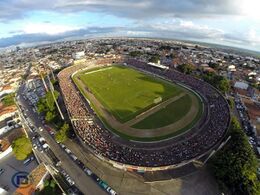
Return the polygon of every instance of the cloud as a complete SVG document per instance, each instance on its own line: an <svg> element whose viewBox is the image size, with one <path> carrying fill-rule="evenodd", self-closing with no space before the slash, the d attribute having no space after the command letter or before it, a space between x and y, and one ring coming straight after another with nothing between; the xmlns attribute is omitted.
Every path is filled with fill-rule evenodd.
<svg viewBox="0 0 260 195"><path fill-rule="evenodd" d="M85 28L76 30L68 31L63 33L55 34L39 33L25 34L25 33L12 36L13 37L1 38L0 39L0 47L6 47L23 44L28 44L46 42L50 42L62 40L67 39L77 38L88 37L97 37L102 35L102 36L116 33L117 32L121 31L121 28L115 27L108 27L104 28L98 27L93 27L89 28Z"/></svg>
<svg viewBox="0 0 260 195"><path fill-rule="evenodd" d="M71 31L80 29L81 28L67 25L63 25L47 23L27 23L23 28L23 33L28 34L35 34L42 33L50 35L53 35L68 32L66 31Z"/></svg>
<svg viewBox="0 0 260 195"><path fill-rule="evenodd" d="M146 19L158 17L177 17L181 18L202 17L213 17L227 15L240 15L242 2L245 2L246 0L189 0L182 1L178 0L124 0L84 0L32 0L0 0L0 20L5 21L22 18L26 16L26 14L32 11L47 11L63 13L74 13L80 11L88 11L99 12L117 16L135 19L141 19L146 18ZM256 0L248 0L252 2Z"/></svg>
<svg viewBox="0 0 260 195"><path fill-rule="evenodd" d="M155 32L160 33L166 37L168 36L171 37L181 38L186 39L184 38L195 39L210 39L219 40L223 38L224 32L223 30L215 28L211 28L205 25L201 25L195 24L192 21L179 19L173 19L173 20L157 23L155 23L147 27L151 29Z"/></svg>
<svg viewBox="0 0 260 195"><path fill-rule="evenodd" d="M104 27L92 26L80 28L71 26L65 26L54 25L50 23L39 23L26 26L22 32L11 37L0 39L0 47L7 47L13 45L19 45L25 43L34 43L58 41L68 39L78 39L92 37L120 36L139 37L154 37L178 39L211 42L221 44L227 44L240 47L242 46L253 49L260 49L260 36L256 30L252 28L248 32L242 33L235 32L231 33L228 33L220 29L198 24L189 20L179 19L172 19L161 22L139 24L135 26L121 27ZM53 28L57 26L57 29Z"/></svg>

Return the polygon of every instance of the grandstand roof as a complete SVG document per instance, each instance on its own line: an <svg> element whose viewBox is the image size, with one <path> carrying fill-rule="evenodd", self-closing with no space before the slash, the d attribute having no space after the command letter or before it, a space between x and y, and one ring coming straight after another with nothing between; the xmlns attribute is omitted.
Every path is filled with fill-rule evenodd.
<svg viewBox="0 0 260 195"><path fill-rule="evenodd" d="M158 68L165 69L166 69L166 70L170 68L168 67L160 64L150 63L152 62L148 63L150 65Z"/></svg>

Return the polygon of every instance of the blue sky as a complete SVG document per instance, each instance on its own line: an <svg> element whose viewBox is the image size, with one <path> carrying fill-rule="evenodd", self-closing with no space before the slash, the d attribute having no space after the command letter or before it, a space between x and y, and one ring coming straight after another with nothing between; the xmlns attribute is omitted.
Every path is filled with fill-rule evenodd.
<svg viewBox="0 0 260 195"><path fill-rule="evenodd" d="M260 5L260 1L256 0L186 0L182 1L174 0L124 0L108 0L104 1L98 0L47 0L43 1L37 0L0 0L0 47L6 47L12 45L24 45L37 42L58 40L66 38L77 37L125 36L158 37L199 41L222 44L260 51L260 14L259 10Z"/></svg>

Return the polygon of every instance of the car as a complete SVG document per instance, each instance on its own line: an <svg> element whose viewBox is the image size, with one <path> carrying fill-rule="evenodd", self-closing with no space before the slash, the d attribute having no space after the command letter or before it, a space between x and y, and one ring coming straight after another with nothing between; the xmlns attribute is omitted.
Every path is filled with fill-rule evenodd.
<svg viewBox="0 0 260 195"><path fill-rule="evenodd" d="M91 176L93 180L97 181L98 183L100 180L100 179L96 174L92 174Z"/></svg>
<svg viewBox="0 0 260 195"><path fill-rule="evenodd" d="M39 141L42 143L45 143L45 139L43 137L39 137Z"/></svg>
<svg viewBox="0 0 260 195"><path fill-rule="evenodd" d="M65 148L66 153L70 154L72 152L67 148Z"/></svg>
<svg viewBox="0 0 260 195"><path fill-rule="evenodd" d="M66 179L71 186L75 184L75 182L69 177L66 178Z"/></svg>
<svg viewBox="0 0 260 195"><path fill-rule="evenodd" d="M63 176L68 177L68 174L64 171L66 170L62 170L60 171Z"/></svg>
<svg viewBox="0 0 260 195"><path fill-rule="evenodd" d="M106 191L110 193L108 194L114 195L118 194L110 187L107 187Z"/></svg>
<svg viewBox="0 0 260 195"><path fill-rule="evenodd" d="M90 176L91 174L92 176L92 172L87 168L85 168L84 171L86 174Z"/></svg>
<svg viewBox="0 0 260 195"><path fill-rule="evenodd" d="M75 161L78 159L74 154L71 154L70 157Z"/></svg>
<svg viewBox="0 0 260 195"><path fill-rule="evenodd" d="M1 168L0 170L0 174L1 176L4 172L4 169Z"/></svg>
<svg viewBox="0 0 260 195"><path fill-rule="evenodd" d="M33 147L35 149L37 149L37 146L34 142Z"/></svg>
<svg viewBox="0 0 260 195"><path fill-rule="evenodd" d="M65 145L61 143L59 143L62 148L65 148Z"/></svg>
<svg viewBox="0 0 260 195"><path fill-rule="evenodd" d="M110 189L109 192L111 195L116 195L117 193L112 189Z"/></svg>
<svg viewBox="0 0 260 195"><path fill-rule="evenodd" d="M41 127L38 128L40 129L38 130L43 131L43 128Z"/></svg>
<svg viewBox="0 0 260 195"><path fill-rule="evenodd" d="M107 183L101 180L97 183L99 183L99 186L106 190L108 187L109 187Z"/></svg>
<svg viewBox="0 0 260 195"><path fill-rule="evenodd" d="M44 150L48 149L49 147L50 146L46 143L45 142L42 146Z"/></svg>
<svg viewBox="0 0 260 195"><path fill-rule="evenodd" d="M77 164L81 167L79 168L85 169L85 167L83 163L79 160L78 159L76 160Z"/></svg>
<svg viewBox="0 0 260 195"><path fill-rule="evenodd" d="M29 129L33 132L37 131L36 130L36 129L37 128L33 127Z"/></svg>
<svg viewBox="0 0 260 195"><path fill-rule="evenodd" d="M25 165L26 166L32 162L35 158L33 156L28 158L22 163Z"/></svg>

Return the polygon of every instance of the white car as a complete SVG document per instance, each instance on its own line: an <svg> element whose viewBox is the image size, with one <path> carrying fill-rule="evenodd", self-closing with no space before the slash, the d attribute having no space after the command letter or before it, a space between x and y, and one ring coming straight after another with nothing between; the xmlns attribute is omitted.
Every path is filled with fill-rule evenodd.
<svg viewBox="0 0 260 195"><path fill-rule="evenodd" d="M36 149L37 149L37 145L35 144L33 144L33 148Z"/></svg>
<svg viewBox="0 0 260 195"><path fill-rule="evenodd" d="M67 147L65 150L69 155L71 152Z"/></svg>
<svg viewBox="0 0 260 195"><path fill-rule="evenodd" d="M69 183L71 186L75 184L75 182L69 177L66 178L66 179Z"/></svg>
<svg viewBox="0 0 260 195"><path fill-rule="evenodd" d="M85 168L84 170L85 174L86 172L88 176L89 174L89 176L93 174L92 173L89 169Z"/></svg>
<svg viewBox="0 0 260 195"><path fill-rule="evenodd" d="M49 148L49 145L46 143L45 142L42 146L44 150L45 149Z"/></svg>

